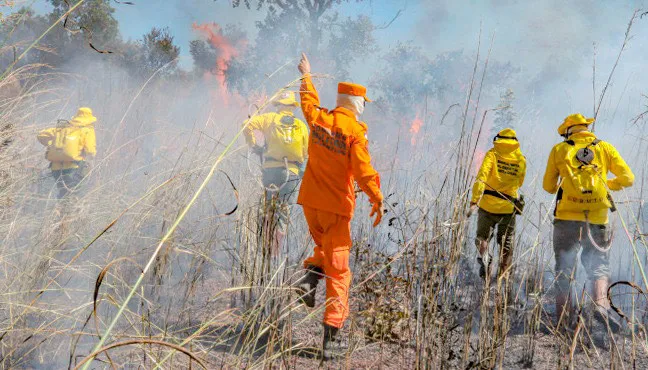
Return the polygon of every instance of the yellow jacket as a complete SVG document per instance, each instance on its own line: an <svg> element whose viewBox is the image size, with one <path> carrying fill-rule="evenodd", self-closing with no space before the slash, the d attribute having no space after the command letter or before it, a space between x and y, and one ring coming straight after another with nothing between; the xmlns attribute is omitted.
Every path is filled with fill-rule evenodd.
<svg viewBox="0 0 648 370"><path fill-rule="evenodd" d="M634 175L615 147L608 143L602 141L597 144L589 147L594 150L594 156L597 160L601 175L606 179L607 189L616 191L632 185L634 181ZM565 141L554 146L550 153L543 181L543 189L553 195L558 191L563 180L567 176L569 170L565 159L574 146ZM560 220L585 221L585 212L565 210L569 205L562 200L557 203L555 218ZM597 138L593 133L585 131L572 134L569 138L576 145L580 147L591 144ZM588 221L593 224L608 224L608 208L589 211ZM617 178L607 179L608 172L612 172Z"/></svg>
<svg viewBox="0 0 648 370"><path fill-rule="evenodd" d="M51 170L60 170L77 168L79 167L76 161L84 161L96 155L96 139L94 127L92 123L84 123L72 120L70 123L70 127L78 129L72 130L68 135L78 140L81 151L74 161L58 162L60 161L51 161ZM37 137L38 140L41 144L49 147L56 138L56 132L61 128L51 128L40 131Z"/></svg>
<svg viewBox="0 0 648 370"><path fill-rule="evenodd" d="M267 113L253 117L247 123L244 133L248 145L252 146L256 144L256 140L254 136L254 131L260 131L264 136L267 148L265 154L264 168L284 167L284 156L288 161L288 167L291 172L298 174L300 165L306 160L308 151L308 129L304 122L294 117L293 113L289 111L281 111Z"/></svg>
<svg viewBox="0 0 648 370"><path fill-rule="evenodd" d="M489 194L484 194L484 190L496 191L512 198L518 198L518 190L523 184L526 173L526 160L519 147L519 142L506 139L497 139L494 143L494 147L486 153L475 181L472 192L471 204L477 204L482 209L490 213L497 214L510 214L514 213L514 206L512 202Z"/></svg>

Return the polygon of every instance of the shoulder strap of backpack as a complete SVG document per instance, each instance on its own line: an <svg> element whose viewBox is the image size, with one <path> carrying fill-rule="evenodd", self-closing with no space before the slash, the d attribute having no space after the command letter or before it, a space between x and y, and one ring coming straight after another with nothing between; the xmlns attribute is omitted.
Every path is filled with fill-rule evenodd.
<svg viewBox="0 0 648 370"><path fill-rule="evenodd" d="M563 196L563 190L561 186L558 190L556 197L556 201L553 213L554 218L555 217L557 213L557 208L560 201L562 200Z"/></svg>
<svg viewBox="0 0 648 370"><path fill-rule="evenodd" d="M281 123L285 125L293 125L295 121L295 117L290 115L282 115L279 120L280 122Z"/></svg>
<svg viewBox="0 0 648 370"><path fill-rule="evenodd" d="M599 139L595 139L587 146L594 146L603 141ZM566 140L563 142L571 146L575 146L575 142L574 141L570 139L571 140Z"/></svg>

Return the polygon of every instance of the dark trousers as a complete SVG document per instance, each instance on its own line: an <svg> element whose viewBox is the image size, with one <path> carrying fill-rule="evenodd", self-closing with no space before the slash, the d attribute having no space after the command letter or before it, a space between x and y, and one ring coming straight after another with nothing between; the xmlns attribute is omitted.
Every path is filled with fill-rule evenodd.
<svg viewBox="0 0 648 370"><path fill-rule="evenodd" d="M52 170L52 177L54 178L56 187L58 191L57 196L58 199L62 199L72 192L76 192L78 190L77 187L83 178L80 168L72 168L74 169Z"/></svg>
<svg viewBox="0 0 648 370"><path fill-rule="evenodd" d="M501 277L511 266L513 254L513 247L515 235L515 230L516 214L494 214L486 211L480 208L478 214L477 229L476 244L479 248L481 241L489 242L496 233L497 238L497 242L500 248L499 254L500 260L498 277Z"/></svg>
<svg viewBox="0 0 648 370"><path fill-rule="evenodd" d="M560 292L564 294L568 292L572 278L575 274L578 262L578 252L582 249L580 261L585 268L589 280L596 280L610 277L609 259L610 259L609 251L603 252L595 248L587 232L588 225L584 222L580 221L572 221L555 219L554 223L553 244L555 256L555 269L557 280L557 284ZM610 239L610 229L608 225L603 225L589 224L592 238L597 245L605 245Z"/></svg>
<svg viewBox="0 0 648 370"><path fill-rule="evenodd" d="M274 226L279 228L282 232L289 222L290 210L290 206L294 203L294 199L299 189L300 178L285 167L278 167L274 168L267 168L263 169L263 174L262 181L265 188L265 213L273 215L276 222Z"/></svg>

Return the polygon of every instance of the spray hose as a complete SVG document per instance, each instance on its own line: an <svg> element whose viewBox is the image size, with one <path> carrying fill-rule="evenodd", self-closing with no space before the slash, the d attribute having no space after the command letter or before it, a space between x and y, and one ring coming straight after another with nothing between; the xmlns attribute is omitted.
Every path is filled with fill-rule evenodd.
<svg viewBox="0 0 648 370"><path fill-rule="evenodd" d="M285 170L285 177L281 185L279 186L272 184L270 186L266 187L264 186L265 189L270 192L277 193L288 183L290 176L290 170L289 170L287 157L283 157L284 166Z"/></svg>
<svg viewBox="0 0 648 370"><path fill-rule="evenodd" d="M601 247L594 239L592 235L589 220L589 211L584 211L586 228L587 234L590 241L595 248L599 251L603 253L607 253L611 248L614 235L614 227L610 227L610 237L605 246ZM610 211L613 213L617 211L616 205L610 193L608 188L606 186L607 194L607 199L610 204ZM606 183L601 175L599 174L604 184Z"/></svg>
<svg viewBox="0 0 648 370"><path fill-rule="evenodd" d="M250 173L259 186L270 192L278 192L289 182L290 174L290 170L289 170L287 157L284 157L283 159L285 171L285 177L281 185L279 186L272 184L269 186L265 186L257 174L256 175L252 169L250 158L250 153L253 149L249 148L246 158L248 169ZM264 158L263 154L259 154L260 159L260 163L263 164L264 162Z"/></svg>
<svg viewBox="0 0 648 370"><path fill-rule="evenodd" d="M585 222L587 235L591 243L594 248L603 253L607 253L611 248L614 235L614 229L612 226L610 229L610 238L606 241L604 246L602 246L597 243L592 235L591 229L589 221L589 211L584 211L585 217Z"/></svg>

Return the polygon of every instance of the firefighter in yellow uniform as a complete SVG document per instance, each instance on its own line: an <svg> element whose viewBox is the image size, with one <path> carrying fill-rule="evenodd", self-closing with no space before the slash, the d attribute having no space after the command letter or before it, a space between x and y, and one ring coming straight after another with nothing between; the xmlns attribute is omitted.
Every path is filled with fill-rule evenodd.
<svg viewBox="0 0 648 370"><path fill-rule="evenodd" d="M470 215L478 208L477 234L475 242L479 253L478 260L480 267L480 276L484 279L489 278L490 255L488 251L488 245L496 230L497 242L500 248L498 278L510 275L515 235L515 221L516 214L521 214L523 206L523 200L518 193L519 188L523 185L526 173L526 159L522 153L514 130L508 128L499 132L493 141L493 147L486 154L475 181L472 193Z"/></svg>
<svg viewBox="0 0 648 370"><path fill-rule="evenodd" d="M263 114L253 117L246 122L244 133L247 143L256 153L262 155L263 162L262 182L265 188L265 207L266 213L275 215L265 222L265 226L270 229L273 236L273 249L276 250L284 237L289 219L289 207L298 191L300 179L307 159L308 147L308 129L304 122L295 117L293 112L299 105L293 92L288 91L283 93L272 103L276 111ZM254 134L255 130L263 135L265 142L264 147L258 146Z"/></svg>
<svg viewBox="0 0 648 370"><path fill-rule="evenodd" d="M47 147L46 158L50 163L50 168L58 190L58 199L66 196L72 191L76 191L78 185L87 173L89 167L87 161L96 155L96 138L93 124L97 121L90 108L82 107L70 121L60 120L58 127L51 128L43 130L38 134L37 138L40 143Z"/></svg>
<svg viewBox="0 0 648 370"><path fill-rule="evenodd" d="M610 228L608 224L608 215L610 210L614 211L614 205L608 190L617 191L633 185L634 175L615 147L608 143L600 140L587 128L595 118L587 118L580 114L572 114L565 119L558 129L559 134L564 137L564 141L554 146L549 156L543 182L543 189L552 194L557 194L557 202L554 214L553 246L555 255L555 270L557 282L556 311L558 317L567 317L564 323L573 324L573 319L570 295L570 285L576 270L578 252L582 248L581 261L592 284L592 296L595 304L594 317L605 324L609 323L613 330L618 330L621 326L614 317L609 315L610 305L607 294L610 275L609 260L609 250L611 246ZM612 173L616 177L608 179L608 172Z"/></svg>

